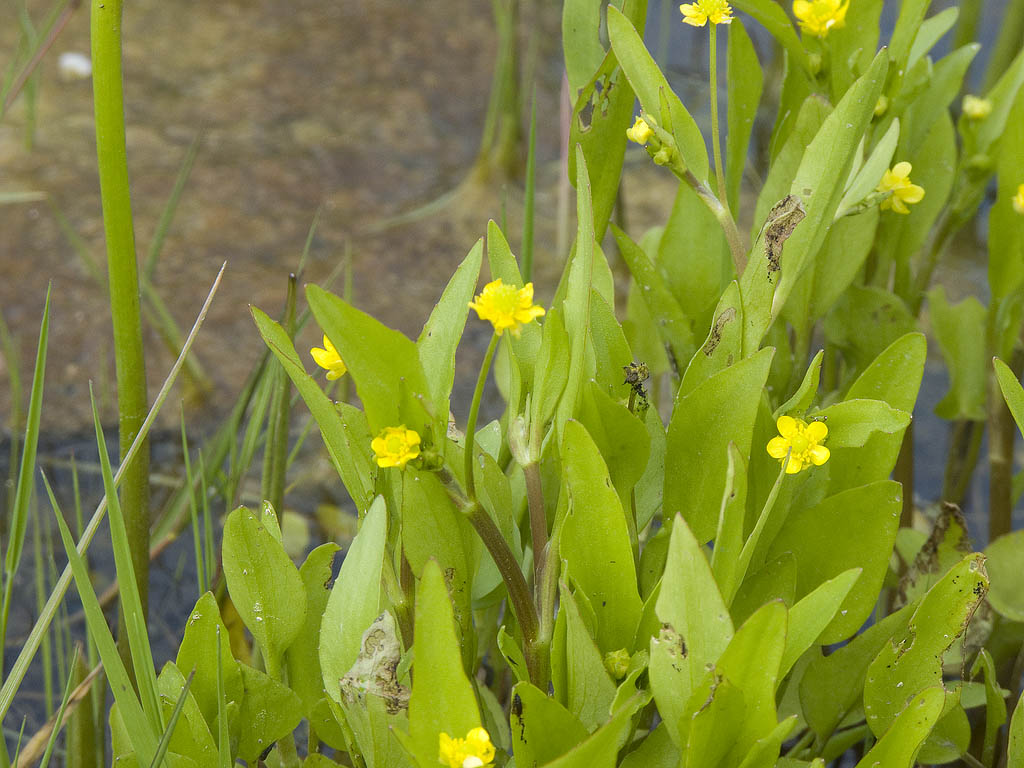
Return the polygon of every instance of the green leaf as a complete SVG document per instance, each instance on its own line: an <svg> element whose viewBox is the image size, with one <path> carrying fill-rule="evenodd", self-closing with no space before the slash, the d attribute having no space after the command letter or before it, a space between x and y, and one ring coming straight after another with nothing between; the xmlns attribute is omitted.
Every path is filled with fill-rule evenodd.
<svg viewBox="0 0 1024 768"><path fill-rule="evenodd" d="M657 319L656 326L663 345L668 349L675 368L680 368L692 353L694 343L688 320L666 284L662 276L644 251L631 240L626 233L613 224L612 231L623 259L632 274L640 296L653 317Z"/></svg>
<svg viewBox="0 0 1024 768"><path fill-rule="evenodd" d="M866 675L869 665L892 636L904 630L915 606L908 605L869 627L862 633L852 638L850 642L826 656L817 654L808 666L799 682L799 698L804 718L822 743L827 741L856 705L860 704Z"/></svg>
<svg viewBox="0 0 1024 768"><path fill-rule="evenodd" d="M646 425L624 405L608 396L596 382L590 382L584 391L580 412L580 421L592 437L607 465L609 475L618 494L624 510L629 508L631 493L646 470L650 449L651 438Z"/></svg>
<svg viewBox="0 0 1024 768"><path fill-rule="evenodd" d="M258 756L271 745L294 730L303 718L303 707L300 698L286 686L260 671L243 664L241 668L244 693L237 720L242 724L236 756L255 766Z"/></svg>
<svg viewBox="0 0 1024 768"><path fill-rule="evenodd" d="M714 312L708 335L701 347L693 355L685 369L676 397L679 398L690 394L697 386L742 358L742 347L744 327L739 287L736 281L731 281L725 289Z"/></svg>
<svg viewBox="0 0 1024 768"><path fill-rule="evenodd" d="M867 195L875 190L885 171L891 167L891 161L898 142L900 130L900 121L895 118L886 132L871 151L870 155L847 188L836 213L837 218L844 215L846 211L861 202Z"/></svg>
<svg viewBox="0 0 1024 768"><path fill-rule="evenodd" d="M984 97L993 103L993 110L978 128L976 142L964 149L968 152L988 152L993 144L1002 136L1018 93L1024 84L1024 50L1021 50L996 83Z"/></svg>
<svg viewBox="0 0 1024 768"><path fill-rule="evenodd" d="M306 616L306 601L305 590L297 569L283 548L253 512L240 506L230 514L225 522L222 549L223 569L229 593L239 615L260 646L267 660L268 667L280 665L284 653L301 630Z"/></svg>
<svg viewBox="0 0 1024 768"><path fill-rule="evenodd" d="M943 504L935 521L930 534L916 554L913 561L900 580L898 596L901 603L912 602L921 597L951 569L973 550L967 531L966 522L958 507L951 504Z"/></svg>
<svg viewBox="0 0 1024 768"><path fill-rule="evenodd" d="M763 74L754 48L741 21L736 19L729 25L727 59L727 129L726 152L726 183L729 205L734 217L738 215L740 190L750 137L762 92Z"/></svg>
<svg viewBox="0 0 1024 768"><path fill-rule="evenodd" d="M842 196L844 183L858 145L873 115L874 106L881 91L890 58L883 48L879 53L866 73L854 83L826 119L806 150L789 191L803 202L806 216L786 243L782 266L782 275L772 303L772 315L777 316L797 279L812 261L826 235Z"/></svg>
<svg viewBox="0 0 1024 768"><path fill-rule="evenodd" d="M590 735L578 718L555 700L528 682L519 682L512 690L511 718L513 739L513 753L517 765L544 765L563 755L586 739Z"/></svg>
<svg viewBox="0 0 1024 768"><path fill-rule="evenodd" d="M581 90L571 89L571 100L574 105L570 123L569 147L580 146L586 159L592 184L595 234L598 241L602 241L618 197L619 186L627 142L623 138L632 121L635 95L614 54L605 52L599 44L601 59L593 58L597 65L580 76ZM636 27L643 28L647 2L630 2L626 10L627 16ZM569 179L574 180L577 172L574 155L569 156ZM599 24L584 31L588 38L596 40ZM616 7L623 7L621 0L615 0ZM594 4L593 0L581 0L585 3Z"/></svg>
<svg viewBox="0 0 1024 768"><path fill-rule="evenodd" d="M426 437L426 427L436 420L447 424L447 414L431 413L432 394L421 365L416 344L399 332L391 329L337 297L312 284L307 287L307 300L318 322L337 349L356 385L357 392L365 410L371 433L375 434L386 427L404 424Z"/></svg>
<svg viewBox="0 0 1024 768"><path fill-rule="evenodd" d="M628 737L632 726L633 715L650 700L650 695L639 692L628 699L623 706L613 713L611 718L588 738L560 757L548 763L545 768L615 768L616 756Z"/></svg>
<svg viewBox="0 0 1024 768"><path fill-rule="evenodd" d="M565 323L569 338L570 346L567 383L556 411L559 440L564 426L575 412L584 377L585 355L589 334L591 288L593 284L596 255L595 249L590 184L586 165L581 148L577 147L576 153L577 169L577 211L578 225L574 256L569 267L567 288L564 303Z"/></svg>
<svg viewBox="0 0 1024 768"><path fill-rule="evenodd" d="M736 590L730 605L730 612L735 626L745 621L765 604L774 600L780 600L788 606L793 604L796 591L796 582L797 564L794 556L789 552L769 561L755 572L744 577Z"/></svg>
<svg viewBox="0 0 1024 768"><path fill-rule="evenodd" d="M728 681L742 692L746 708L741 728L731 743L729 763L734 765L759 740L771 734L777 724L775 699L777 686L780 680L779 667L784 651L787 628L787 608L781 601L773 601L763 606L740 626L717 662L713 672Z"/></svg>
<svg viewBox="0 0 1024 768"><path fill-rule="evenodd" d="M801 414L805 413L816 396L820 380L820 373L824 352L820 350L812 360L799 387L792 397L776 409L772 416L772 420L776 421L780 416L788 414Z"/></svg>
<svg viewBox="0 0 1024 768"><path fill-rule="evenodd" d="M217 764L217 747L208 725L181 671L171 662L167 662L157 679L158 688L164 713L167 720L170 737L162 746L171 752L189 756L199 765L214 768ZM177 708L178 716L177 722L172 722L171 717ZM163 736L167 739L168 731Z"/></svg>
<svg viewBox="0 0 1024 768"><path fill-rule="evenodd" d="M282 365L305 402L318 426L332 462L361 515L365 512L373 498L373 470L367 449L371 438L364 414L360 410L344 404L335 404L326 396L318 383L307 374L288 335L281 326L260 310L253 307L251 312L263 339Z"/></svg>
<svg viewBox="0 0 1024 768"><path fill-rule="evenodd" d="M410 736L419 760L427 766L437 761L440 733L446 733L455 738L464 738L468 731L482 724L472 685L463 668L459 640L456 635L452 604L442 573L436 562L427 562L417 589L414 633L416 658L419 662L414 662L413 690L409 705Z"/></svg>
<svg viewBox="0 0 1024 768"><path fill-rule="evenodd" d="M980 672L984 674L986 708L985 717L985 733L982 752L982 762L986 765L993 765L996 747L1000 729L1007 719L1007 707L1003 691L1000 687L994 661L990 653L985 649L980 649L971 670L971 678L976 677Z"/></svg>
<svg viewBox="0 0 1024 768"><path fill-rule="evenodd" d="M710 694L690 721L686 751L686 766L713 768L720 765L733 746L734 740L741 729L746 710L743 692L725 678L717 678L711 683Z"/></svg>
<svg viewBox="0 0 1024 768"><path fill-rule="evenodd" d="M878 765L888 768L910 768L915 765L915 759L920 747L937 721L943 709L944 692L941 686L925 688L911 700L867 754L857 764L856 768L873 768Z"/></svg>
<svg viewBox="0 0 1024 768"><path fill-rule="evenodd" d="M998 153L996 160L997 180L997 197L989 215L988 250L988 283L994 300L1003 300L1010 296L1019 295L1024 279L1024 219L1015 209L1012 201L1016 194L1020 179L1024 178L1024 158L1020 152L1004 151ZM1002 147L1024 147L1024 98L1019 97L1016 102L1001 141ZM999 354L1009 356L1009 349L999 349ZM1018 325L1014 324L1010 332L1015 338Z"/></svg>
<svg viewBox="0 0 1024 768"><path fill-rule="evenodd" d="M971 617L987 592L989 581L985 571L983 554L973 554L965 558L925 595L904 632L895 636L892 641L884 646L869 668L864 689L864 698L867 721L873 732L881 737L912 698L925 689L942 684L942 656L965 630Z"/></svg>
<svg viewBox="0 0 1024 768"><path fill-rule="evenodd" d="M927 90L916 98L906 111L903 120L905 136L901 137L901 145L904 151L912 155L917 152L926 138L934 122L947 111L952 101L961 91L966 73L981 46L975 42L962 47L939 60L935 65L929 78Z"/></svg>
<svg viewBox="0 0 1024 768"><path fill-rule="evenodd" d="M563 313L557 308L552 308L546 315L542 330L542 340L534 371L534 378L531 390L531 429L537 434L536 443L540 444L546 426L553 416L558 402L565 387L568 373L565 364L569 354L569 341L563 321Z"/></svg>
<svg viewBox="0 0 1024 768"><path fill-rule="evenodd" d="M619 399L624 399L628 396L629 388L623 381L623 371L634 359L621 327L615 315L614 309L597 290L592 290L590 305L591 314L590 325L592 348L596 365L595 382L606 395Z"/></svg>
<svg viewBox="0 0 1024 768"><path fill-rule="evenodd" d="M780 679L786 675L805 651L813 645L832 620L849 594L862 572L860 568L852 568L823 583L793 606L789 614L789 623L784 654L780 666L779 675Z"/></svg>
<svg viewBox="0 0 1024 768"><path fill-rule="evenodd" d="M1011 721L1008 736L1008 765L1019 765L1024 758L1024 694L1022 694L1015 707Z"/></svg>
<svg viewBox="0 0 1024 768"><path fill-rule="evenodd" d="M455 272L424 326L417 343L420 362L427 382L433 389L433 411L446 417L449 412L449 400L455 376L455 354L466 324L469 308L479 276L483 252L483 242L481 238L474 246Z"/></svg>
<svg viewBox="0 0 1024 768"><path fill-rule="evenodd" d="M902 492L899 484L891 481L881 481L845 491L825 499L814 506L792 509L777 536L768 549L768 559L791 551L797 559L797 597L802 598L823 583L852 568L862 567L864 571L843 603L839 613L818 640L823 644L837 642L850 636L859 628L871 613L885 577L902 506Z"/></svg>
<svg viewBox="0 0 1024 768"><path fill-rule="evenodd" d="M830 66L829 71L831 78L833 101L838 100L854 81L855 77L867 69L875 52L878 48L880 21L883 4L882 0L862 0L848 8L845 25L838 29L832 28L827 37L830 58L832 62L843 62L845 66Z"/></svg>
<svg viewBox="0 0 1024 768"><path fill-rule="evenodd" d="M560 592L561 597L560 606L566 616L566 697L568 710L591 732L606 721L615 695L615 687L604 666L602 653L588 631L580 612L576 599L563 583Z"/></svg>
<svg viewBox="0 0 1024 768"><path fill-rule="evenodd" d="M567 76L571 94L575 95L589 80L602 64L606 54L598 35L601 25L601 3L594 0L566 0L562 10L562 44Z"/></svg>
<svg viewBox="0 0 1024 768"><path fill-rule="evenodd" d="M623 509L598 448L580 422L568 421L565 428L561 454L571 505L562 528L560 556L567 562L570 577L589 599L597 614L597 644L603 653L614 651L631 645L642 608L636 581L636 569Z"/></svg>
<svg viewBox="0 0 1024 768"><path fill-rule="evenodd" d="M207 592L199 598L188 619L175 662L176 667L185 674L194 673L190 690L207 723L216 723L218 703L218 650L217 633L219 627L221 637L228 638L228 631L221 617L218 604L212 592ZM241 702L243 687L238 662L233 658L229 645L225 642L220 646L220 664L227 701Z"/></svg>
<svg viewBox="0 0 1024 768"><path fill-rule="evenodd" d="M377 497L364 519L360 528L343 560L341 570L333 585L322 614L322 620L319 626L319 663L322 673L322 687L328 697L337 703L341 702L340 680L346 675L358 656L363 632L369 627L380 611L381 570L386 540L387 511L382 497Z"/></svg>
<svg viewBox="0 0 1024 768"><path fill-rule="evenodd" d="M997 613L1013 621L1024 621L1024 529L1000 536L985 548L986 565L991 581L991 588L988 594L988 601Z"/></svg>
<svg viewBox="0 0 1024 768"><path fill-rule="evenodd" d="M982 421L986 420L987 367L985 344L979 342L985 335L987 310L973 295L953 306L947 302L944 286L939 285L928 292L928 299L933 332L945 359L950 378L950 390L935 408L935 413L946 420L967 419Z"/></svg>
<svg viewBox="0 0 1024 768"><path fill-rule="evenodd" d="M317 702L325 696L325 685L320 663L320 648L324 645L321 635L321 625L329 599L333 592L329 586L333 573L333 561L340 548L332 542L327 542L310 552L299 571L306 597L306 616L302 628L286 653L289 686L303 701L305 714L308 718Z"/></svg>
<svg viewBox="0 0 1024 768"><path fill-rule="evenodd" d="M682 513L699 541L707 542L715 533L727 467L727 445L733 441L743 456L750 454L753 428L758 405L772 359L772 350L766 349L715 374L676 402L668 429L666 451L666 466L674 469L665 474L664 517Z"/></svg>
<svg viewBox="0 0 1024 768"><path fill-rule="evenodd" d="M704 201L684 182L679 182L674 203L656 252L656 262L669 288L687 319L693 336L702 336L710 321L710 314L725 287L734 275L733 261L722 227Z"/></svg>
<svg viewBox="0 0 1024 768"><path fill-rule="evenodd" d="M1020 432L1024 435L1024 389L1011 369L1002 360L994 359L994 369L1000 389Z"/></svg>
<svg viewBox="0 0 1024 768"><path fill-rule="evenodd" d="M892 407L882 400L848 399L810 414L815 419L824 420L828 428L826 442L829 447L862 447L874 433L881 432L887 434L902 434L911 421L910 413Z"/></svg>
<svg viewBox="0 0 1024 768"><path fill-rule="evenodd" d="M706 146L699 127L673 91L644 44L632 22L612 5L607 12L608 31L612 49L645 111L656 116L661 126L671 125L684 165L700 180L707 180L709 168ZM667 101L670 114L662 114L661 104L662 94Z"/></svg>
<svg viewBox="0 0 1024 768"><path fill-rule="evenodd" d="M847 399L863 399L880 400L886 402L893 408L908 412L913 409L921 383L926 356L926 340L923 334L915 332L899 337L880 353L860 375L847 392Z"/></svg>
<svg viewBox="0 0 1024 768"><path fill-rule="evenodd" d="M747 465L734 443L728 446L728 460L724 491L720 508L718 526L714 541L711 562L714 578L720 589L724 602L730 605L738 585L736 584L738 559L743 546L743 540L747 487Z"/></svg>
<svg viewBox="0 0 1024 768"><path fill-rule="evenodd" d="M667 728L663 720L644 738L636 749L628 753L621 763L619 768L678 768L681 764L681 757L680 752L669 736Z"/></svg>
<svg viewBox="0 0 1024 768"><path fill-rule="evenodd" d="M727 608L719 592L710 566L700 544L682 517L677 514L673 523L665 571L656 605L656 614L662 625L659 635L651 641L650 675L652 692L674 743L682 749L686 737L680 733L680 721L691 693L704 677L706 666L715 662L729 643L733 629Z"/></svg>
<svg viewBox="0 0 1024 768"><path fill-rule="evenodd" d="M901 4L899 14L889 44L890 56L893 66L894 77L902 77L909 67L908 61L914 41L918 34L931 0L907 0Z"/></svg>

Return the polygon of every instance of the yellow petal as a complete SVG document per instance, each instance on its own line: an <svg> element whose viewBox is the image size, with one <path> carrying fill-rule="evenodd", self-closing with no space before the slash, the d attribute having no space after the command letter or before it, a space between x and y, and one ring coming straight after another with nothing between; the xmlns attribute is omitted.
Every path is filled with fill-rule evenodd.
<svg viewBox="0 0 1024 768"><path fill-rule="evenodd" d="M821 443L826 437L828 433L828 429L826 425L823 421L811 421L808 425L805 431L806 438L815 443Z"/></svg>
<svg viewBox="0 0 1024 768"><path fill-rule="evenodd" d="M906 161L901 161L892 168L892 174L897 177L908 178L912 170L912 164Z"/></svg>
<svg viewBox="0 0 1024 768"><path fill-rule="evenodd" d="M803 463L798 457L791 456L786 466L785 474L796 474L804 468Z"/></svg>
<svg viewBox="0 0 1024 768"><path fill-rule="evenodd" d="M830 456L830 450L826 447L821 445L817 445L812 447L809 451L811 461L815 466L820 466L827 462Z"/></svg>
<svg viewBox="0 0 1024 768"><path fill-rule="evenodd" d="M777 459L783 459L789 451L790 444L785 438L779 437L775 437L770 440L767 445L767 451L770 456Z"/></svg>
<svg viewBox="0 0 1024 768"><path fill-rule="evenodd" d="M789 416L783 415L777 421L777 428L781 436L785 438L790 438L796 435L799 430L799 425L797 420Z"/></svg>
<svg viewBox="0 0 1024 768"><path fill-rule="evenodd" d="M924 197L925 191L921 186L911 184L899 192L899 197L906 203L914 204L920 201Z"/></svg>
<svg viewBox="0 0 1024 768"><path fill-rule="evenodd" d="M899 214L909 214L909 210L903 202L898 196L895 195L889 199L891 210Z"/></svg>

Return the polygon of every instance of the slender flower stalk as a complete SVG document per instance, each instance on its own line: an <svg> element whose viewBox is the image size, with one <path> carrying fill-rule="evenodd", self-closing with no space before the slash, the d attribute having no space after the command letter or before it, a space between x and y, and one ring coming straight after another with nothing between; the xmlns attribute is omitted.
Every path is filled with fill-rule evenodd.
<svg viewBox="0 0 1024 768"><path fill-rule="evenodd" d="M492 337L484 357L474 392L466 429L464 464L466 493L470 501L476 502L474 469L475 437L476 426L483 390L500 334L496 332Z"/></svg>
<svg viewBox="0 0 1024 768"><path fill-rule="evenodd" d="M717 69L717 43L716 36L717 24L713 23L709 25L709 62L710 84L711 114L711 126L713 155L717 185L718 198L724 208L729 210L720 143L718 104Z"/></svg>

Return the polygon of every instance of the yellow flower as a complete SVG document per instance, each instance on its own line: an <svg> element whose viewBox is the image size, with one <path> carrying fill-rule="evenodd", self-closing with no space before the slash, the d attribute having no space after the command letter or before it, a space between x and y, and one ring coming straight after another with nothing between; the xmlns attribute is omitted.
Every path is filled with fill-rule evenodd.
<svg viewBox="0 0 1024 768"><path fill-rule="evenodd" d="M418 457L420 453L420 436L416 431L408 429L404 425L397 427L388 427L381 431L371 442L371 447L376 455L376 462L380 468L397 467L402 470L408 462Z"/></svg>
<svg viewBox="0 0 1024 768"><path fill-rule="evenodd" d="M500 278L485 285L482 292L468 306L476 311L480 319L491 322L497 335L501 335L507 329L518 338L522 326L545 314L545 310L538 305L533 305L533 283L528 283L522 288L504 284Z"/></svg>
<svg viewBox="0 0 1024 768"><path fill-rule="evenodd" d="M789 455L789 461L785 470L787 474L795 474L813 465L819 466L828 461L830 454L829 449L821 445L827 435L827 426L822 421L813 421L809 424L800 419L782 415L777 421L777 426L780 436L771 439L767 445L767 452L775 459L784 460Z"/></svg>
<svg viewBox="0 0 1024 768"><path fill-rule="evenodd" d="M712 24L729 24L732 20L732 9L726 0L697 0L693 3L680 5L680 10L684 17L682 22L698 27L702 27L710 20Z"/></svg>
<svg viewBox="0 0 1024 768"><path fill-rule="evenodd" d="M963 97L962 104L962 109L963 113L968 119L975 120L983 120L992 112L992 101L967 94Z"/></svg>
<svg viewBox="0 0 1024 768"><path fill-rule="evenodd" d="M845 17L849 4L849 0L841 4L839 0L794 0L793 10L802 30L806 33L822 38L826 37L830 30L842 28L845 24Z"/></svg>
<svg viewBox="0 0 1024 768"><path fill-rule="evenodd" d="M642 145L646 144L653 134L652 130L645 120L638 116L635 119L634 125L626 131L626 135L629 140L638 144Z"/></svg>
<svg viewBox="0 0 1024 768"><path fill-rule="evenodd" d="M1016 195L1012 199L1012 203L1013 207L1018 214L1024 215L1024 184L1019 184Z"/></svg>
<svg viewBox="0 0 1024 768"><path fill-rule="evenodd" d="M911 183L909 176L912 170L912 166L908 161L898 162L891 170L886 170L877 188L877 192L884 193L892 193L881 202L880 208L885 211L890 209L899 214L909 214L908 204L916 204L922 200L926 191L921 187Z"/></svg>
<svg viewBox="0 0 1024 768"><path fill-rule="evenodd" d="M483 727L475 727L468 732L465 739L453 738L446 733L441 733L439 739L439 762L451 768L480 768L491 765L495 755L495 748L490 739L488 732Z"/></svg>
<svg viewBox="0 0 1024 768"><path fill-rule="evenodd" d="M310 350L311 355L318 366L327 370L326 378L329 380L334 380L338 379L346 373L347 367L339 355L336 349L325 333L323 339L324 348L319 348L315 347Z"/></svg>

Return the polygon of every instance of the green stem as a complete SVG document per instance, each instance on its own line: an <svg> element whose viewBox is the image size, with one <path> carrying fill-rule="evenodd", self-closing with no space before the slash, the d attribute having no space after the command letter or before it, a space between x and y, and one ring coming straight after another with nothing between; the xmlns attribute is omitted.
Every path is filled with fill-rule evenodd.
<svg viewBox="0 0 1024 768"><path fill-rule="evenodd" d="M1012 473L1013 449L1015 426L1008 408L1003 398L995 376L990 371L989 378L989 425L988 434L990 487L989 542L994 541L1001 536L1010 532L1012 525Z"/></svg>
<svg viewBox="0 0 1024 768"><path fill-rule="evenodd" d="M717 73L717 37L716 32L717 26L714 22L709 22L710 35L709 40L709 65L710 87L711 125L714 163L717 183L718 197L723 206L728 210L728 204L720 144L718 106Z"/></svg>
<svg viewBox="0 0 1024 768"><path fill-rule="evenodd" d="M94 102L97 152L105 238L107 247L109 290L113 328L118 399L120 456L123 462L145 419L148 410L145 365L141 325L138 270L133 227L126 153L123 90L121 28L123 0L91 0L91 28ZM122 484L122 504L135 574L144 615L148 609L149 538L150 519L149 500L149 441L142 445L134 462L127 468ZM122 621L119 642L123 656L127 656L127 638Z"/></svg>
<svg viewBox="0 0 1024 768"><path fill-rule="evenodd" d="M541 687L546 674L543 649L539 644L538 616L520 565L498 527L479 502L464 495L447 467L442 467L437 474L452 501L474 528L494 561L507 589L509 602L521 629L525 646L524 651L531 682ZM541 689L546 691L546 683Z"/></svg>
<svg viewBox="0 0 1024 768"><path fill-rule="evenodd" d="M467 424L465 444L464 464L466 493L469 500L476 502L474 468L475 440L476 426L483 390L497 344L500 337L496 332L492 337L484 357L474 392Z"/></svg>
<svg viewBox="0 0 1024 768"><path fill-rule="evenodd" d="M534 554L534 568L535 586L540 584L541 579L547 554L547 520L545 511L542 486L538 463L534 461L522 467L526 485L532 543Z"/></svg>
<svg viewBox="0 0 1024 768"><path fill-rule="evenodd" d="M677 177L688 184L713 214L719 223L726 237L732 257L737 277L742 276L747 264L746 251L737 227L731 213L726 205L713 192L689 170L681 166L681 161L677 167L673 166L672 170L676 173Z"/></svg>

